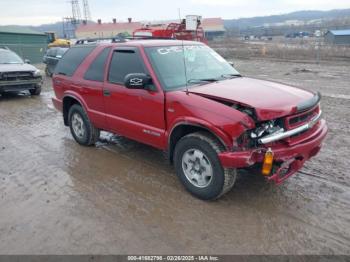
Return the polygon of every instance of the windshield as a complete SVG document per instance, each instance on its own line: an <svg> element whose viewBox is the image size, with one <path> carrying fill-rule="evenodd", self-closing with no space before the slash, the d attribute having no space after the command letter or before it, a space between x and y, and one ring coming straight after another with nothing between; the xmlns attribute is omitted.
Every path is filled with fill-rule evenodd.
<svg viewBox="0 0 350 262"><path fill-rule="evenodd" d="M150 60L152 65L158 76L165 90L172 90L186 86L186 84L190 86L196 84L214 81L217 81L232 77L239 76L239 73L223 58L213 50L207 46L201 45L187 45L183 47L179 46L153 47L146 48L146 52Z"/></svg>
<svg viewBox="0 0 350 262"><path fill-rule="evenodd" d="M8 50L4 51L0 51L0 64L20 64L24 63L22 59L16 54L10 51L6 51Z"/></svg>

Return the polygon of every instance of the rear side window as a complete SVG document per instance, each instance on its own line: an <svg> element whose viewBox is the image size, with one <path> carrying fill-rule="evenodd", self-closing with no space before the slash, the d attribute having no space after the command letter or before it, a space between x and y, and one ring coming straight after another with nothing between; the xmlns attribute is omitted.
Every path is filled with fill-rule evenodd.
<svg viewBox="0 0 350 262"><path fill-rule="evenodd" d="M47 55L51 57L55 57L57 52L57 49L55 48L51 48L53 49L49 49L47 53Z"/></svg>
<svg viewBox="0 0 350 262"><path fill-rule="evenodd" d="M102 82L104 79L104 71L106 62L109 52L111 48L109 47L104 49L102 50L104 51L100 52L100 53L90 65L84 76L84 79L89 80Z"/></svg>
<svg viewBox="0 0 350 262"><path fill-rule="evenodd" d="M76 70L83 61L91 52L95 47L96 46L83 46L79 47L76 47L70 48L59 62L55 70L55 74L60 74L70 76L72 76Z"/></svg>
<svg viewBox="0 0 350 262"><path fill-rule="evenodd" d="M113 53L113 55L110 66L108 78L108 81L112 83L124 83L124 79L127 74L134 73L145 73L145 70L141 59L139 55L139 54L132 50L118 50Z"/></svg>

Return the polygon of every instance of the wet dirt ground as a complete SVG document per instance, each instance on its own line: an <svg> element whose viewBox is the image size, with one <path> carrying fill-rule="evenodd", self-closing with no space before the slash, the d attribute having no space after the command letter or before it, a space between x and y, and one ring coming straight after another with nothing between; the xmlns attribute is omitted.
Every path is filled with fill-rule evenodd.
<svg viewBox="0 0 350 262"><path fill-rule="evenodd" d="M350 120L350 64L303 64L283 62L236 60L236 66L243 74L287 83L313 90L320 90L323 94L322 107L330 129L322 151L297 174L278 187L268 183L259 175L241 172L236 184L232 191L217 201L205 202L194 198L185 191L161 152L122 137L104 133L97 146L88 148L76 144L63 123L61 114L54 109L50 99L53 94L50 81L46 80L42 96L36 97L25 95L0 97L0 254L154 254L329 254L350 254L350 174L349 170Z"/></svg>

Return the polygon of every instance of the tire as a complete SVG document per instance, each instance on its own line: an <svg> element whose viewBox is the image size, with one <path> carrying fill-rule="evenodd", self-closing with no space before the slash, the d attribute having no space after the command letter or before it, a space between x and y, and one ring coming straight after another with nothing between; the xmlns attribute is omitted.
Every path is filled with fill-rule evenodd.
<svg viewBox="0 0 350 262"><path fill-rule="evenodd" d="M53 74L49 68L49 66L46 66L45 70L46 76L51 77L52 77Z"/></svg>
<svg viewBox="0 0 350 262"><path fill-rule="evenodd" d="M76 142L80 144L80 145L89 146L94 145L98 140L100 135L100 131L92 125L85 111L80 105L76 104L75 104L70 107L68 115L68 121L71 133Z"/></svg>
<svg viewBox="0 0 350 262"><path fill-rule="evenodd" d="M36 96L40 95L41 91L41 86L36 86L35 89L31 89L29 90L30 94L34 96L35 95Z"/></svg>
<svg viewBox="0 0 350 262"><path fill-rule="evenodd" d="M176 173L182 183L189 192L198 198L204 200L215 200L231 190L235 182L237 173L236 169L231 169L223 168L218 157L218 153L223 152L224 148L220 142L208 133L204 132L197 132L185 136L179 140L175 147L174 158ZM209 178L208 174L212 174Z"/></svg>

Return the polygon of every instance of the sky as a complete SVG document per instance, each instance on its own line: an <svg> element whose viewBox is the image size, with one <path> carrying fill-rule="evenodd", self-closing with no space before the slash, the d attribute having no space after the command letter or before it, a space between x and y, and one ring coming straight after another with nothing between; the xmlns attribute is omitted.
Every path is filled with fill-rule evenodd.
<svg viewBox="0 0 350 262"><path fill-rule="evenodd" d="M165 0L89 0L90 10L93 21L101 18L103 22L111 22L113 17L120 21L126 21L128 17L132 17L134 21L151 21L171 19L175 19L179 17L179 8L182 17L188 14L202 15L204 17L221 17L225 19L231 19L247 17L260 16L279 14L302 10L325 10L350 8L350 0L259 0ZM68 0L0 0L0 25L37 25L61 21L63 17L71 16L71 7Z"/></svg>

